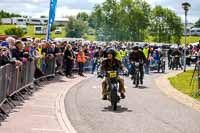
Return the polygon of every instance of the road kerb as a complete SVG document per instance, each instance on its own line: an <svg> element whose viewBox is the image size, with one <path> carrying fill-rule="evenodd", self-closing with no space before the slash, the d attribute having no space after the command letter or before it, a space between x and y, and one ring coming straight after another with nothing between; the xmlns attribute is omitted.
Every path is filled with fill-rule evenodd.
<svg viewBox="0 0 200 133"><path fill-rule="evenodd" d="M161 75L161 76L155 79L155 82L157 86L162 92L169 97L174 99L180 103L181 103L192 108L193 109L200 112L200 102L198 100L194 99L191 97L179 91L172 86L168 78L176 76L176 75L181 73L183 71L173 71L165 75Z"/></svg>
<svg viewBox="0 0 200 133"><path fill-rule="evenodd" d="M75 83L68 86L68 88L63 90L57 98L56 101L56 115L58 119L58 121L60 125L65 132L66 133L77 133L77 132L73 126L72 125L66 113L65 106L65 97L71 88L82 81L91 78L91 76L87 76L86 78L82 78L77 81L77 79Z"/></svg>

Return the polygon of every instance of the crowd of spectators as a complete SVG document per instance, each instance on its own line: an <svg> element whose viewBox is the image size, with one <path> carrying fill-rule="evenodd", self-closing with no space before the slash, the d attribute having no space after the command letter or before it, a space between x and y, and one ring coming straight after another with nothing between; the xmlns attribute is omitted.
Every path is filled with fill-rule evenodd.
<svg viewBox="0 0 200 133"><path fill-rule="evenodd" d="M79 76L86 76L83 74L84 68L84 64L90 62L92 66L91 70L93 74L99 64L100 57L105 56L106 49L111 47L116 49L117 53L117 58L122 61L128 55L129 51L134 44L135 43L131 43L113 42L108 43L100 42L102 43L92 42L85 42L79 41L69 42L65 41L61 42L57 41L52 41L48 42L48 41L36 38L24 38L20 40L16 40L16 39L12 37L8 37L5 41L0 42L0 66L3 66L9 63L15 63L17 66L30 60L40 59L42 58L46 58L63 57L55 61L56 68L56 72L63 68L65 73L65 76L69 77L73 77L72 71L74 67L77 67ZM187 50L187 54L196 55L200 45L195 46L190 45ZM42 76L43 71L36 67L35 78ZM149 49L155 58L157 53L156 53L155 49L159 49L152 45ZM45 66L45 62L43 62L43 66Z"/></svg>

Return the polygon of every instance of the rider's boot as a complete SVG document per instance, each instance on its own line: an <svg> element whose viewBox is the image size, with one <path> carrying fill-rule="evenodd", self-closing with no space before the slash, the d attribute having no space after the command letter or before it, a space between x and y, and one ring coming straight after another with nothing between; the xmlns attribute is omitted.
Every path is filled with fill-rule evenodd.
<svg viewBox="0 0 200 133"><path fill-rule="evenodd" d="M107 95L104 95L102 98L102 100L107 100Z"/></svg>
<svg viewBox="0 0 200 133"><path fill-rule="evenodd" d="M140 84L143 85L143 80L140 80Z"/></svg>
<svg viewBox="0 0 200 133"><path fill-rule="evenodd" d="M136 83L134 79L133 82L134 85Z"/></svg>
<svg viewBox="0 0 200 133"><path fill-rule="evenodd" d="M121 98L124 99L126 98L124 97L126 97L124 93L121 93Z"/></svg>

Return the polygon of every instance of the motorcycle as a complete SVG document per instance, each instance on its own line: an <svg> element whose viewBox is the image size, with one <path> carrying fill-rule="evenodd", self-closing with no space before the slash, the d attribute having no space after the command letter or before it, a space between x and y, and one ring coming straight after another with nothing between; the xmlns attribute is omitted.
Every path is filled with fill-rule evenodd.
<svg viewBox="0 0 200 133"><path fill-rule="evenodd" d="M108 100L111 102L112 110L115 111L117 110L117 104L120 100L120 97L118 93L119 88L118 81L118 72L116 71L108 71L106 75L106 80L108 95Z"/></svg>
<svg viewBox="0 0 200 133"><path fill-rule="evenodd" d="M172 57L172 61L173 59L172 64L172 69L173 71L175 67L177 71L180 66L181 68L180 63L180 57L177 55L176 55Z"/></svg>
<svg viewBox="0 0 200 133"><path fill-rule="evenodd" d="M140 73L140 63L138 62L132 62L131 64L133 65L131 66L135 68L131 68L135 70L134 71L132 77L133 75L133 84L135 84L135 87L138 88L139 87Z"/></svg>
<svg viewBox="0 0 200 133"><path fill-rule="evenodd" d="M163 73L165 73L165 61L164 57L161 57L159 62L157 62L157 72L159 73L161 69L162 74Z"/></svg>

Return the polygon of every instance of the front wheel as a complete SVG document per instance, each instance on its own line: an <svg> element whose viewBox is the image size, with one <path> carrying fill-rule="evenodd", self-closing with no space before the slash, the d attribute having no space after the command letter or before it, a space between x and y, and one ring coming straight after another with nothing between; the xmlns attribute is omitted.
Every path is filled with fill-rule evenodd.
<svg viewBox="0 0 200 133"><path fill-rule="evenodd" d="M165 73L165 61L162 66L162 73Z"/></svg>
<svg viewBox="0 0 200 133"><path fill-rule="evenodd" d="M114 111L118 110L117 109L117 102L111 102L113 112Z"/></svg>
<svg viewBox="0 0 200 133"><path fill-rule="evenodd" d="M139 72L136 72L135 79L135 86L136 88L139 87Z"/></svg>

